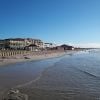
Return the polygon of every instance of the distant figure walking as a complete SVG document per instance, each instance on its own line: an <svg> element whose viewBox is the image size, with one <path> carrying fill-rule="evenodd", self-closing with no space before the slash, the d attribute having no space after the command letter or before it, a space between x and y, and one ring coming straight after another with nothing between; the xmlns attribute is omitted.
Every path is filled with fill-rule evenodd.
<svg viewBox="0 0 100 100"><path fill-rule="evenodd" d="M5 93L2 100L28 100L28 95L20 93L19 90L15 89L11 89L6 93Z"/></svg>

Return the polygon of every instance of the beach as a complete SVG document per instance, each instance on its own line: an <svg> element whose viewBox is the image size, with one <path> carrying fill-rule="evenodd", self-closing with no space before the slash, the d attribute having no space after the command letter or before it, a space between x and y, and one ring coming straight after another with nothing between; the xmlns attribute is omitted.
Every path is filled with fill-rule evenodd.
<svg viewBox="0 0 100 100"><path fill-rule="evenodd" d="M25 59L24 57L19 59L20 58L15 59L17 58L10 59L12 58L8 59L2 59L4 60L2 64L1 62L0 69L1 69L0 72L0 100L2 97L3 94L4 96L4 92L11 88L16 88L20 90L22 90L20 91L24 92L28 89L26 87L35 82L40 79L41 76L43 71L47 68L54 65L57 62L65 56L68 55L66 56L71 56L73 54L77 52L78 51L69 51L65 52L59 52L61 53L57 52L52 54L48 54L39 56L39 55L32 57L34 56L28 56L30 55L26 56L31 58L29 59ZM22 91L23 90L24 86L26 88L25 91Z"/></svg>
<svg viewBox="0 0 100 100"><path fill-rule="evenodd" d="M100 73L99 75L100 70L99 65L100 67L99 61L100 63L100 52L98 51L94 51L90 50L92 51L72 51L60 53L52 54L52 56L50 56L51 54L43 58L39 59L25 59L25 61L18 62L11 64L13 63L11 63L7 65L3 65L6 67L0 67L0 100L4 94L7 93L8 90L12 88L14 89L18 89L21 93L27 95L29 99L27 100L99 100L100 96L100 88L99 90L100 84ZM27 57L32 57L28 55Z"/></svg>
<svg viewBox="0 0 100 100"><path fill-rule="evenodd" d="M67 53L70 53L72 51L65 52L61 52L57 51L59 52L50 52L52 53L48 52L42 52L44 53L40 52L39 53L37 52L33 54L33 53L28 54L18 55L8 57L0 58L0 66L3 66L11 64L15 64L16 63L29 61L38 60L50 58L54 57L58 57L63 55Z"/></svg>
<svg viewBox="0 0 100 100"><path fill-rule="evenodd" d="M17 55L8 57L0 58L0 66L8 65L9 64L13 64L21 62L31 61L36 60L40 60L50 58L62 56L66 54L70 54L75 52L77 51L73 51L69 50L65 52L64 51L60 51L46 52L36 52L33 54L34 53L30 54L32 53L28 54L24 55L26 54L21 55Z"/></svg>

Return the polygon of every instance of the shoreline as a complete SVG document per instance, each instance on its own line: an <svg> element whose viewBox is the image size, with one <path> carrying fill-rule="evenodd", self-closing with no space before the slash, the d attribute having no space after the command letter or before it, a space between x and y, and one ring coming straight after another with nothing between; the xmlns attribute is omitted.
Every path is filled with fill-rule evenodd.
<svg viewBox="0 0 100 100"><path fill-rule="evenodd" d="M52 58L58 57L69 54L72 54L78 51L73 50L75 51L69 50L71 51L63 52L65 51L61 52L57 52L44 54L36 55L18 55L11 57L3 59L1 57L0 62L0 67L2 67L8 65L19 63L24 62L31 61L40 60Z"/></svg>
<svg viewBox="0 0 100 100"><path fill-rule="evenodd" d="M69 96L71 98L72 97L72 98L75 98L75 97L78 98L78 100L80 100L81 96L84 98L86 98L86 100L88 100L87 98L88 98L88 95L85 94L85 95L81 94L81 96L80 95L78 95L79 93L78 90L75 90L73 89L73 90L68 90L63 88L59 88L60 87L60 85L63 86L62 82L64 82L63 77L64 77L64 75L66 75L66 73L64 73L66 71L67 72L70 71L70 69L67 71L67 69L64 68L65 65L64 66L62 66L62 68L61 67L58 67L60 63L58 63L58 66L49 67L49 68L48 68L42 72L37 78L31 81L24 84L19 85L17 87L14 88L19 90L21 93L24 93L28 95L29 98L29 100L40 100L43 99L43 100L65 100L66 99L67 100L68 99L69 100ZM80 51L71 51L71 52L67 52L66 55L72 55ZM71 84L71 82L74 82L74 80L73 81L69 81L70 82L68 85L66 81L65 82L64 84L66 84L67 86L69 86L69 84ZM66 78L68 78L69 80L72 80L69 78L68 77L65 77L65 80L66 80ZM58 70L63 68L63 70ZM60 82L59 80L61 80ZM76 97L76 95L78 96ZM77 100L76 98L75 100ZM84 100L83 98L82 100ZM86 97L83 97L86 96ZM55 68L53 69L53 68ZM64 70L66 70L64 71ZM59 71L57 72L57 71ZM60 76L62 76L60 77ZM52 79L54 79L52 80ZM57 80L55 81L55 80ZM56 83L56 82L58 82ZM52 86L53 85L53 87ZM51 69L52 69L52 70ZM72 74L71 75L72 75ZM60 83L61 82L61 83ZM52 83L53 83L53 84ZM57 84L58 83L58 84ZM60 83L60 84L59 83ZM48 85L49 84L49 85ZM73 84L72 84L73 85ZM70 89L70 88L69 88ZM81 92L81 91L80 92ZM72 100L72 99L71 99ZM90 99L89 100L90 100Z"/></svg>
<svg viewBox="0 0 100 100"><path fill-rule="evenodd" d="M3 67L7 67L5 66L14 64L19 63L23 62L22 63L24 62L35 61L49 59L56 58L57 57L61 57L65 55L71 55L76 53L79 51L74 51L76 50L72 51L62 52L51 53L46 55L42 54L44 55L31 56L27 56L32 58L28 59L20 59L22 58L18 59L10 59L12 58L8 59L4 59L4 63L3 61L2 65L0 65L0 68L2 66ZM17 85L14 87L13 88L21 90L21 89L25 88L27 88L29 86L30 88L30 85L33 85L31 84L35 82L41 78L41 75L34 80L27 82L26 83ZM2 91L0 94L2 95L8 90L10 90L8 88L3 90ZM26 91L22 91L23 93ZM31 88L28 89L29 90ZM26 93L27 95L27 92ZM1 97L0 96L0 98L1 98ZM30 100L31 100L31 99L30 98ZM25 90L26 90L26 89L25 89Z"/></svg>

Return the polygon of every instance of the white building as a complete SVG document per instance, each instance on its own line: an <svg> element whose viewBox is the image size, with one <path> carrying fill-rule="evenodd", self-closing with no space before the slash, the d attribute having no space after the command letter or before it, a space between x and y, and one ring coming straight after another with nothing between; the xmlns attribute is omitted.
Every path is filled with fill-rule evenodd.
<svg viewBox="0 0 100 100"><path fill-rule="evenodd" d="M44 48L52 48L56 47L56 44L52 43L44 43Z"/></svg>

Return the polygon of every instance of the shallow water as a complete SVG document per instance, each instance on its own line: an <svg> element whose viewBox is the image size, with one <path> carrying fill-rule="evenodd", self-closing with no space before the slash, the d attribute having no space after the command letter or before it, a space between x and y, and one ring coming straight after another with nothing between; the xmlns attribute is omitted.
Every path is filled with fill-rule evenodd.
<svg viewBox="0 0 100 100"><path fill-rule="evenodd" d="M28 82L34 79L46 68L52 66L55 62L60 61L58 60L62 58L54 58L56 59L52 58L54 59L50 59L44 60L34 61L19 63L6 66L2 67L0 67L0 86L3 85L1 86L8 87L6 86L11 87L17 85L22 83L22 84L26 82Z"/></svg>
<svg viewBox="0 0 100 100"><path fill-rule="evenodd" d="M0 68L0 86L2 89L5 88L15 87L15 86L29 82L35 79L40 76L40 77L36 82L32 83L31 88L35 88L42 89L49 91L55 91L64 98L60 100L99 100L100 98L100 51L92 51L88 52L88 51L86 52L81 52L71 55L68 56L68 55L62 57L44 60L27 62L15 64L16 65L11 65L3 67ZM40 75L41 73L41 77Z"/></svg>
<svg viewBox="0 0 100 100"><path fill-rule="evenodd" d="M59 95L64 97L61 99L68 100L99 100L100 98L100 52L95 52L95 51L93 52L83 52L76 54L73 55L69 57L66 56L63 58L58 62L53 65L53 66L46 69L45 70L42 74L41 78L33 84L32 83L33 88L36 88L48 90L59 91Z"/></svg>

